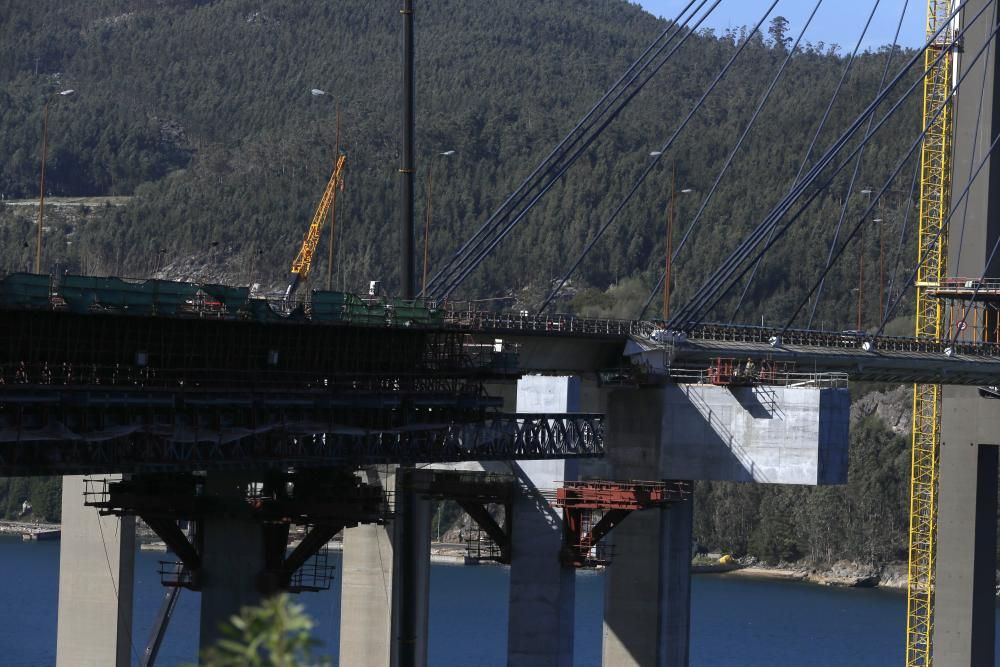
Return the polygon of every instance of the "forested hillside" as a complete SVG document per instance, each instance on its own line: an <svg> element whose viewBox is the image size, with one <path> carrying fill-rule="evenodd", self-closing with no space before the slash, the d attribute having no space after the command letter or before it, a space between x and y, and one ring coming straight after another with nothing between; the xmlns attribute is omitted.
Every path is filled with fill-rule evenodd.
<svg viewBox="0 0 1000 667"><path fill-rule="evenodd" d="M342 146L348 156L348 179L338 226L337 284L354 291L372 277L394 284L398 113L398 13L394 3L275 0L160 1L105 0L83 3L10 1L0 31L0 191L14 197L36 196L43 94L70 87L77 93L52 103L47 189L53 194L135 194L132 204L84 230L69 247L53 234L46 264L97 273L147 275L162 258L178 272L213 271L244 282L280 281L332 168L336 105L343 113ZM431 267L456 249L666 24L624 1L471 3L454 0L423 4L417 14L418 217L430 172L435 171ZM714 76L732 54L743 33L693 36L505 245L497 258L471 277L466 295L492 297L542 289L570 263ZM676 162L679 186L696 190L681 197L677 237L690 220L786 52L771 36L758 34L665 161L586 262L575 286L603 291L616 284L646 293L661 263L670 162ZM844 66L844 58L810 44L794 58L680 260L676 285L681 300L789 186ZM750 296L746 319L782 315L826 255L814 242L828 235L845 193L843 185L827 196L775 256ZM826 146L874 93L888 54L870 52L856 62L819 145ZM918 105L914 102L867 155L861 183L870 185L916 133ZM5 268L18 268L28 252L19 241L29 229L5 229ZM823 316L850 312L851 295L840 289ZM855 265L836 271L832 285L857 280ZM868 263L877 263L878 244L868 235ZM327 97L310 96L311 87L327 90Z"/></svg>
<svg viewBox="0 0 1000 667"><path fill-rule="evenodd" d="M43 105L47 95L72 88L74 96L51 98L46 189L52 195L132 195L126 206L90 209L52 224L46 235L45 269L146 277L161 267L168 276L280 285L333 166L336 108L342 113L341 147L348 156L346 188L339 201L335 285L356 292L373 277L395 285L399 62L397 2L302 0L2 0L0 8L0 191L6 199L37 197ZM441 0L417 4L417 216L423 216L427 184L434 176L431 269L458 247L666 25L625 0L570 2ZM514 296L530 308L590 239L746 35L745 30L694 35L508 241L465 285L464 297ZM682 235L783 59L788 40L779 21L752 42L665 160L589 257L559 308L632 317L651 288L663 262L665 213L673 163L681 195L676 238ZM853 476L881 492L721 486L699 490L699 534L704 543L773 558L873 553L873 558L890 557L901 543L895 520L876 554L866 542L841 537L855 530L876 531L905 491L905 445L868 423L854 433ZM675 303L682 301L791 184L845 64L845 54L808 43L794 57L678 262ZM848 190L841 179L772 252L742 311L745 321L774 321L792 310L827 257L825 246ZM858 57L818 145L824 149L874 95L889 54L886 49ZM883 130L865 156L858 185L875 186L919 131L919 106L915 98ZM851 254L832 273L818 324L854 329L858 258ZM32 218L0 203L0 271L24 270L32 254ZM865 326L874 323L878 303L879 233L865 236ZM883 248L891 270L906 192L886 202ZM838 508L852 510L842 531L827 530ZM849 205L855 217L869 201L856 188ZM905 242L903 265L913 267L912 242ZM326 266L318 266L313 281L323 285ZM911 54L895 53L893 71Z"/></svg>

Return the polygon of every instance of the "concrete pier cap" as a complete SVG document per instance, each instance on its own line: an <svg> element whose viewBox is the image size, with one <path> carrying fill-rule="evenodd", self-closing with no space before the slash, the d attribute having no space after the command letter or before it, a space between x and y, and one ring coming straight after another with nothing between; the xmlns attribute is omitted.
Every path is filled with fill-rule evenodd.
<svg viewBox="0 0 1000 667"><path fill-rule="evenodd" d="M671 384L659 389L651 407L644 407L644 401L633 401L628 392L618 392L611 402L613 407L608 421L623 419L622 428L628 429L629 412L636 409L660 409L662 438L659 476L668 479L680 479L812 485L844 484L847 480L850 408L850 400L847 388L766 385L726 387L702 384Z"/></svg>

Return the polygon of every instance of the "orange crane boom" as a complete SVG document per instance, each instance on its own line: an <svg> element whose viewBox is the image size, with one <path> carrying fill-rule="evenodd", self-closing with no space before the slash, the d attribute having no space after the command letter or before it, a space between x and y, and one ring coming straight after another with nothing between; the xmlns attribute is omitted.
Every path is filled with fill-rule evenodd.
<svg viewBox="0 0 1000 667"><path fill-rule="evenodd" d="M307 278L310 272L314 255L319 242L328 213L336 198L337 189L343 190L343 173L346 160L346 156L340 155L337 160L332 174L317 207L300 249L291 266L291 277L285 296L286 301L290 300L301 281Z"/></svg>

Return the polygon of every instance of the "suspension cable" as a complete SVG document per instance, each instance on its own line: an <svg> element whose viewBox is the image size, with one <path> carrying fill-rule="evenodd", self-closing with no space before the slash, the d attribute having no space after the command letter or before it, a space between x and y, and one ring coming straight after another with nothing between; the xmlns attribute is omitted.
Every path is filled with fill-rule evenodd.
<svg viewBox="0 0 1000 667"><path fill-rule="evenodd" d="M717 75L671 136L661 147L658 153L642 172L630 190L599 229L596 235L588 243L571 266L561 278L558 284L550 293L538 309L539 313L543 312L558 294L586 256L628 203L663 156L673 145L676 140L732 67L735 62L777 4L779 0L774 0L768 9Z"/></svg>
<svg viewBox="0 0 1000 667"><path fill-rule="evenodd" d="M501 221L497 219L502 217L509 208L522 202L530 189L535 186L533 180L551 169L551 162L558 159L560 151L577 143L590 129L588 125L592 118L599 118L611 108L625 90L673 40L686 23L702 8L707 0L702 0L689 17L683 18L697 0L690 0L677 16L600 98L587 113L504 201L471 238L464 242L446 266L438 270L432 278L428 288L434 286L451 267L469 249L480 243L484 234L489 234ZM664 38L666 41L657 46Z"/></svg>
<svg viewBox="0 0 1000 667"><path fill-rule="evenodd" d="M672 261L684 247L713 198L744 142L753 128L763 109L797 49L823 0L818 0L798 36L793 46L789 51L765 92L759 101L748 123L729 154L714 182L695 215L682 236L677 248L673 254ZM659 281L657 287L644 304L639 319L644 316L659 286Z"/></svg>
<svg viewBox="0 0 1000 667"><path fill-rule="evenodd" d="M927 133L947 106L942 104L925 125L920 133L881 189L877 197L873 199L837 252L833 262L836 262L867 221L867 217L873 211L878 199L883 196L904 166L910 159L915 150L922 144ZM826 276L832 266L832 262L821 274L820 279L813 287L793 313L784 327L783 332L790 328L793 321ZM946 102L950 101L956 94L965 78L972 69L970 65L949 92ZM975 64L984 53L987 45L1000 28L1000 22L994 26L991 36L986 43L977 53L971 64ZM945 221L950 221L955 210L954 206ZM969 189L968 186L964 191L961 199L965 198ZM936 244L940 231L931 246ZM880 327L879 332L884 328L884 320ZM918 264L918 268L926 259L926 254L924 259ZM981 165L976 171L977 176L982 167ZM948 225L942 225L942 229Z"/></svg>
<svg viewBox="0 0 1000 667"><path fill-rule="evenodd" d="M957 210L957 206L953 206L950 212L944 219L940 230L935 234L934 238L928 246L928 252L924 254L910 275L909 282L913 282L920 268L930 256L930 252L938 243L942 234L948 227L952 218ZM1000 135L998 135L992 143L983 158L975 169L974 173L960 195L959 201L964 201L970 192L975 180L991 158L992 154L1000 143ZM896 312L905 294L901 292L891 308L887 312L873 337L877 337L881 335L887 323ZM989 40L993 39L997 33L997 29L995 28ZM996 252L996 243L992 252ZM992 261L993 253L989 256Z"/></svg>
<svg viewBox="0 0 1000 667"><path fill-rule="evenodd" d="M816 188L790 219L781 227L778 237L784 234L787 230L801 215L819 195L824 190L832 183L834 177L845 167L849 164L854 155L862 148L859 144L848 156L833 172L827 180ZM700 305L699 310L703 313L696 319L688 320L687 326L694 326L701 322L705 314L715 307L732 285L730 284L727 288L719 287L708 292L708 296L703 297L702 304L708 303L708 306ZM909 91L898 100L883 119L879 121L876 131L885 123L907 98L914 88L920 84L926 75L926 71L923 76L917 79ZM927 125L913 146L907 151L907 155L896 169L892 177L893 179L905 162L920 143L931 125ZM804 300L799 306L783 330L787 330L790 326L791 322L805 304ZM980 10L965 29L968 29L988 6ZM765 252L779 239L775 239L764 247L758 254ZM725 280L727 281L739 268L738 263ZM744 268L735 279L737 280L743 276L748 270L748 268ZM872 203L863 215L867 216L870 213L874 206ZM841 250L841 253L854 235L852 234L845 243ZM982 48L976 56L976 60L982 56L983 50ZM954 95L958 88L957 84L950 94ZM810 297L816 286L807 295L806 300ZM939 55L938 60L944 56L943 50ZM930 45L936 38L936 34L929 42ZM917 53L917 57L924 51ZM935 117L940 114L940 109ZM883 190L888 188L888 183ZM743 259L749 256L747 253ZM854 231L856 232L858 228L857 226ZM750 252L753 252L752 247ZM993 0L989 2L992 4Z"/></svg>
<svg viewBox="0 0 1000 667"><path fill-rule="evenodd" d="M764 235L771 227L777 225L799 197L807 191L840 152L878 106L882 104L905 76L955 17L960 9L956 8L945 23L931 36L923 49L919 50L868 107L862 112L842 135L824 154L810 170L806 177L786 195L728 258L705 282L688 304L677 314L672 317L669 324L674 328L689 327L696 313L702 311L739 267L763 241ZM923 74L910 87L893 106L873 131L873 136L921 83L927 73ZM845 167L858 149L854 148L846 161L833 170L834 176ZM814 189L806 204L810 203L819 195L821 189ZM978 11L969 24L973 23L994 0L990 0L989 4ZM822 187L828 187L831 181L827 181ZM944 57L943 51L935 61ZM961 34L969 29L966 25ZM789 227L786 224L781 234ZM774 245L775 238L768 246ZM740 275L746 274L746 269Z"/></svg>
<svg viewBox="0 0 1000 667"><path fill-rule="evenodd" d="M881 0L877 0L867 20L852 52L846 63L839 80L804 156L792 184L796 184L799 180L808 163L817 142L823 130L845 82L872 22L872 21ZM734 321L766 257L761 257L754 265L753 269L745 285L731 316L729 321ZM909 0L904 0L903 7L900 19L879 88L883 87L898 40L899 33ZM662 278L657 284L654 291L659 289ZM773 234L773 228L768 235L768 242Z"/></svg>
<svg viewBox="0 0 1000 667"><path fill-rule="evenodd" d="M827 267L830 265L848 210L850 202L850 196L854 189L863 162L864 148L863 146L854 161L854 167L848 185L838 220L830 245L826 261ZM815 297L812 301L810 312L807 322L807 329L811 327L826 281L821 281ZM884 85L891 63L893 53L904 15L901 15L893 45L893 50L889 53L879 86L880 90ZM874 113L869 119L863 142L867 140L870 135L875 117Z"/></svg>
<svg viewBox="0 0 1000 667"><path fill-rule="evenodd" d="M646 84L695 32L720 3L722 0L715 0L706 12L689 28L686 23L678 27L675 34L685 31L683 37L669 52L621 102L582 145L567 159L565 164L553 175L554 166L550 166L542 176L551 176L549 181L531 201L513 220L505 221L501 219L494 224L489 232L495 236L485 248L481 247L486 238L481 238L460 258L454 258L450 264L448 273L435 287L433 296L445 299L506 237L528 212L583 153ZM702 0L695 13L703 7L707 0ZM614 100L618 100L624 92L623 90ZM629 83L639 77L638 72ZM504 229L496 233L502 224Z"/></svg>

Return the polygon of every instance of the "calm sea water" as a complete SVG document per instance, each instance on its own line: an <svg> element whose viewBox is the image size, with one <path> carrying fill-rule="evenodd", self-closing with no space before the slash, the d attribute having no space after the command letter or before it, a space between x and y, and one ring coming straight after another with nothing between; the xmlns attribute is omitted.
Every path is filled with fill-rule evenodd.
<svg viewBox="0 0 1000 667"><path fill-rule="evenodd" d="M692 666L701 667L724 665L757 666L883 666L903 664L904 596L887 591L826 588L794 582L748 579L722 575L702 575L694 578L692 600ZM435 666L502 667L505 663L508 570L493 566L468 567L432 565L430 636L430 664ZM59 543L24 543L12 538L0 538L0 571L4 572L0 608L0 664L11 666L45 666L54 665ZM600 654L603 578L600 573L580 572L577 583L576 665L599 665ZM198 595L183 591L157 664L170 665L193 661L196 654ZM155 569L161 554L139 552L136 569L135 652L141 653L163 594ZM334 655L338 648L339 586L330 591L299 596L319 625L316 634L327 654Z"/></svg>

